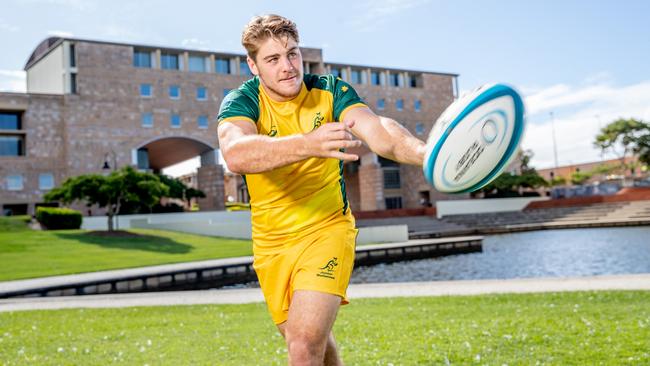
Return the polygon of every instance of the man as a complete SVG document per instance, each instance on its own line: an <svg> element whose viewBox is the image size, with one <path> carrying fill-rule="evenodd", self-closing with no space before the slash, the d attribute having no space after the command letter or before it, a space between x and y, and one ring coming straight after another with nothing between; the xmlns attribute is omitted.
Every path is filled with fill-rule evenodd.
<svg viewBox="0 0 650 366"><path fill-rule="evenodd" d="M218 131L221 151L230 170L243 175L250 193L254 251L254 266L271 315L287 342L290 365L342 365L331 330L340 304L347 304L346 291L354 262L356 233L355 222L348 206L342 167L344 161L358 161L358 157L343 150L358 147L364 142L376 153L386 158L407 164L422 165L425 145L395 121L375 115L363 102L349 84L332 76L303 75L303 61L298 44L299 38L295 23L278 15L267 15L253 18L243 31L242 42L247 51L247 63L255 77L227 96L220 107Z"/></svg>

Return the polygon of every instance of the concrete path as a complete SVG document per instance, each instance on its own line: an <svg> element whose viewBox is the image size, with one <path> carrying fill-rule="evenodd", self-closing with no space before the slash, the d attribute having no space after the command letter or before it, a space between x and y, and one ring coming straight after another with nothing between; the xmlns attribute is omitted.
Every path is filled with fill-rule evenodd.
<svg viewBox="0 0 650 366"><path fill-rule="evenodd" d="M563 278L535 278L527 279L448 281L395 283L359 284L350 285L347 293L350 298L404 297L421 296L472 295L500 293L523 293L601 290L650 290L650 274L640 274L636 275L621 275ZM263 298L259 288L253 289L238 289L122 294L57 297L21 298L0 300L0 312L45 309L82 308L110 308L140 306L160 306L210 304L237 304L262 302Z"/></svg>

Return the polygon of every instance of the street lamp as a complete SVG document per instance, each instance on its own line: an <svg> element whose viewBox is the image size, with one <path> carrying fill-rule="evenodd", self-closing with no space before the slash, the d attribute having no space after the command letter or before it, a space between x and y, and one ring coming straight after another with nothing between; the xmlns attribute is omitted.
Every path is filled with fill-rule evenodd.
<svg viewBox="0 0 650 366"><path fill-rule="evenodd" d="M554 124L554 114L551 110L550 114L552 129L552 138L553 142L554 158L555 168L557 171L558 165L558 160L557 149L556 136Z"/></svg>

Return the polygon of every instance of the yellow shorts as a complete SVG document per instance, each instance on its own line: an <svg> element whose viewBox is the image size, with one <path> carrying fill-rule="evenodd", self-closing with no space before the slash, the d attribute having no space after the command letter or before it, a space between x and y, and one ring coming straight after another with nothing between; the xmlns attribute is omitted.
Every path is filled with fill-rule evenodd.
<svg viewBox="0 0 650 366"><path fill-rule="evenodd" d="M322 229L301 238L277 253L269 255L255 255L253 265L257 275L270 313L275 323L279 324L287 320L290 303L294 290L313 290L341 296L341 305L347 304L346 292L354 263L356 238L358 230L348 223L340 223Z"/></svg>

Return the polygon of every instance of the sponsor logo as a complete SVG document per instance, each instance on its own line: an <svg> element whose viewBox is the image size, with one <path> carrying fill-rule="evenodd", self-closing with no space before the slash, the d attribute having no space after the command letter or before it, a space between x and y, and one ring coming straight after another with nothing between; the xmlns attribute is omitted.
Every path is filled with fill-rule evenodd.
<svg viewBox="0 0 650 366"><path fill-rule="evenodd" d="M349 89L348 87L344 85L344 86L341 87L341 91L344 92L345 92Z"/></svg>

